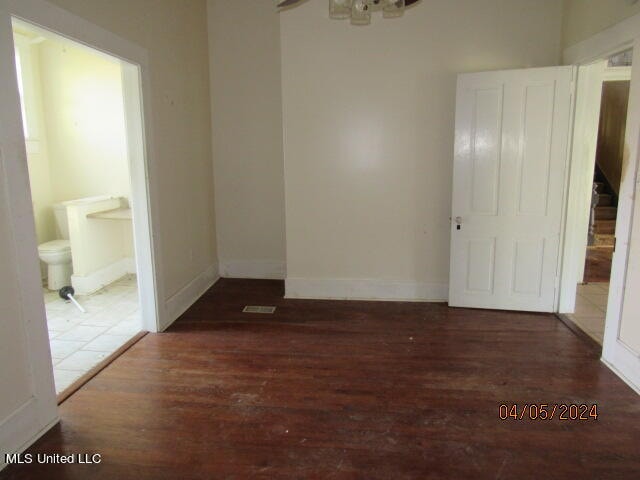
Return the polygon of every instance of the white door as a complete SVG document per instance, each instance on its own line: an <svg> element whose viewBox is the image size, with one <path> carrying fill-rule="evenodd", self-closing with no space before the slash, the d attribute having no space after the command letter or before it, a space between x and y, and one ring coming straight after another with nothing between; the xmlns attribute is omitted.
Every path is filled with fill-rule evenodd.
<svg viewBox="0 0 640 480"><path fill-rule="evenodd" d="M32 442L57 420L57 408L37 249L36 245L25 148L23 137L10 17L0 0L0 294L0 471L5 465L5 455L17 452Z"/></svg>
<svg viewBox="0 0 640 480"><path fill-rule="evenodd" d="M452 213L450 283L450 306L548 312L555 311L567 152L571 115L573 66L463 74L458 77Z"/></svg>

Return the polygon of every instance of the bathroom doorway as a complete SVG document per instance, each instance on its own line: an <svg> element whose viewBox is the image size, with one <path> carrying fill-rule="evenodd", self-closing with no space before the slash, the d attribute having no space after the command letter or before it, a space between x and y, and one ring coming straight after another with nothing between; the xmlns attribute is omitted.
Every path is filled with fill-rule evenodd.
<svg viewBox="0 0 640 480"><path fill-rule="evenodd" d="M126 69L136 68L127 62L20 20L13 19L13 27L16 67L36 235L42 276L42 293L45 306L56 392L60 398L64 398L145 331L138 284L139 259L140 245L150 241L144 234L148 219L135 218L133 205L138 198L146 199L146 192L135 191L137 185L132 180L132 148L144 144L141 139L133 138L127 110L133 108L125 97ZM140 110L139 98L132 101Z"/></svg>

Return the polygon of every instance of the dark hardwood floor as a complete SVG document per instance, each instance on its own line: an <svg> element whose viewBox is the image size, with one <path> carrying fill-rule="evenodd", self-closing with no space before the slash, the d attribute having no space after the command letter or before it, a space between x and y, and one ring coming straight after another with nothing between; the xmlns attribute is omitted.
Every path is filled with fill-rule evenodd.
<svg viewBox="0 0 640 480"><path fill-rule="evenodd" d="M640 398L600 362L597 354L552 315L450 309L441 304L283 300L282 281L221 280L166 333L146 336L70 398L60 408L61 422L28 451L32 453L101 453L100 465L12 465L0 474L0 479L328 479L640 479ZM598 404L598 420L522 420L500 420L500 404ZM277 305L275 315L240 313L244 305Z"/></svg>

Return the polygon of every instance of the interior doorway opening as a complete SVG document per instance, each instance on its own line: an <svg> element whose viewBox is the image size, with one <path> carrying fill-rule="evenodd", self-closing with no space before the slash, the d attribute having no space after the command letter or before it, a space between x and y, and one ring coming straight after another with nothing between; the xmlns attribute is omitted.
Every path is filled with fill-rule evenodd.
<svg viewBox="0 0 640 480"><path fill-rule="evenodd" d="M616 230L623 164L625 153L625 137L629 99L633 51L630 49L578 68L572 182L578 182L580 190L578 211L580 216L574 224L575 252L575 266L574 277L576 292L573 307L566 310L567 317L576 325L599 344L603 344L613 257L616 244Z"/></svg>
<svg viewBox="0 0 640 480"><path fill-rule="evenodd" d="M139 270L151 271L152 267L138 259L139 243L151 242L135 225L141 223L133 215L133 203L147 196L131 179L131 144L143 145L143 139L131 138L131 125L127 125L127 108L125 94L125 70L138 68L122 60L20 20L12 19L16 66L34 219L38 248L33 254L39 258L42 272L42 288L48 327L56 393L63 397L99 365L113 356L145 328L138 285ZM141 105L139 97L134 103Z"/></svg>

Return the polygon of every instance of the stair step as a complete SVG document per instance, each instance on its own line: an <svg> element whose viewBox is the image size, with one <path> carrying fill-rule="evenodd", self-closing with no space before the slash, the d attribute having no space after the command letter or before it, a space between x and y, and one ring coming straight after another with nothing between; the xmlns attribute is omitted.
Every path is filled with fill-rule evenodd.
<svg viewBox="0 0 640 480"><path fill-rule="evenodd" d="M598 234L615 234L616 220L598 220L595 224L595 232Z"/></svg>
<svg viewBox="0 0 640 480"><path fill-rule="evenodd" d="M598 206L612 206L613 202L613 196L610 194L606 194L602 193L604 194L599 194L598 203L597 207Z"/></svg>
<svg viewBox="0 0 640 480"><path fill-rule="evenodd" d="M597 206L595 210L595 220L615 220L617 216L617 207L607 206Z"/></svg>
<svg viewBox="0 0 640 480"><path fill-rule="evenodd" d="M603 193L606 186L604 182L594 182L597 187L596 190L599 193Z"/></svg>
<svg viewBox="0 0 640 480"><path fill-rule="evenodd" d="M596 234L594 239L594 243L593 246L595 247L614 246L615 244L615 235L611 234Z"/></svg>

